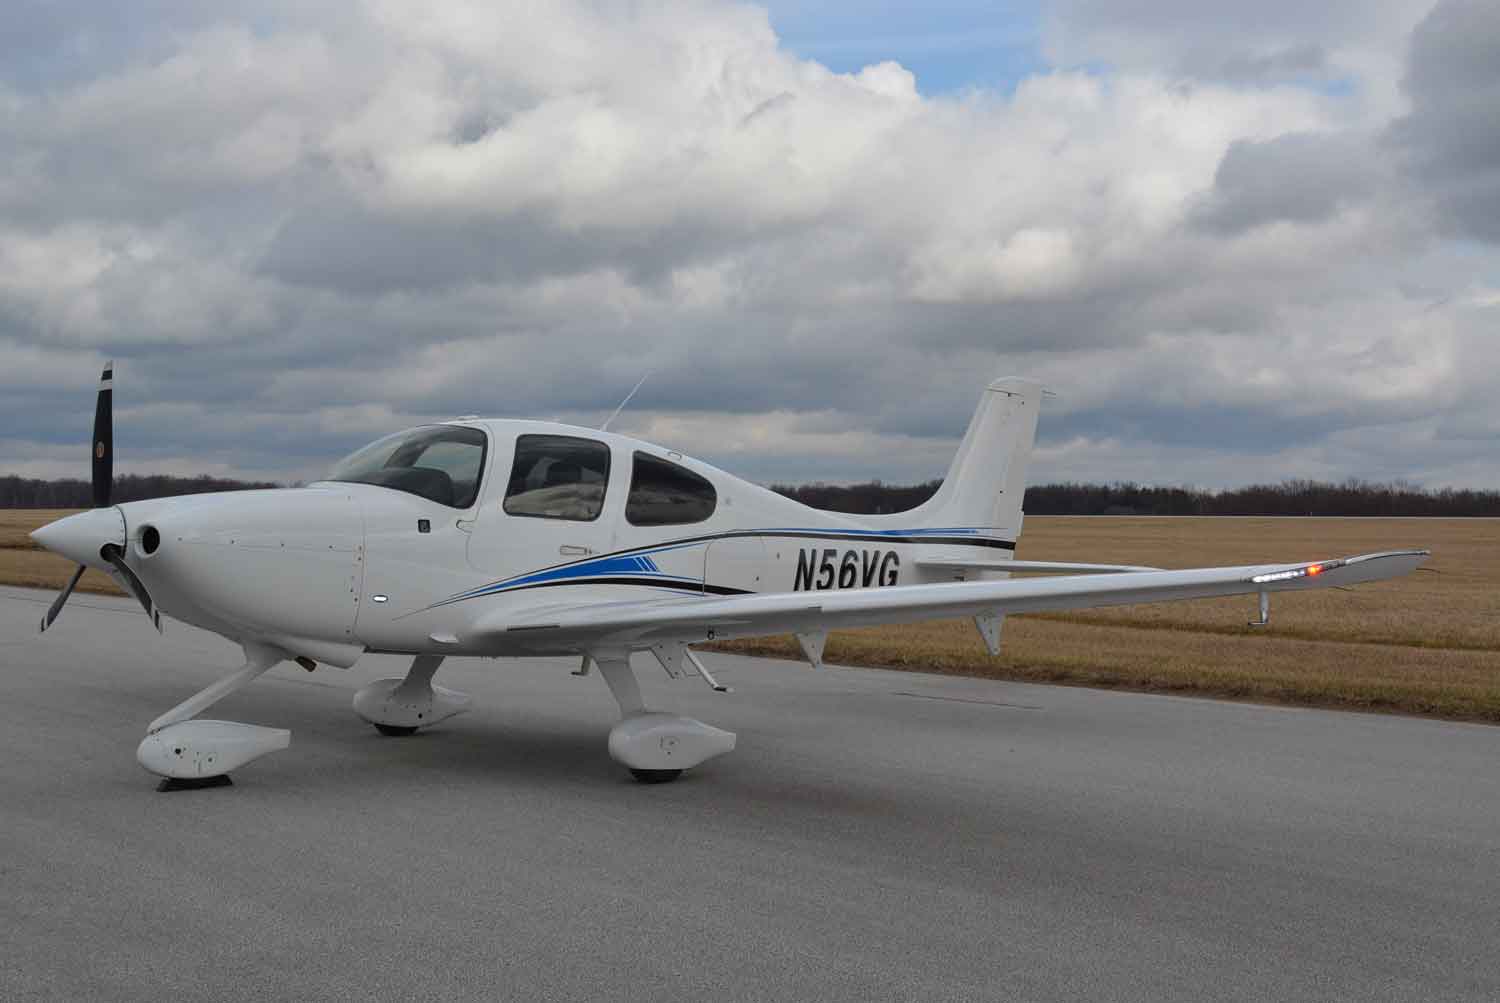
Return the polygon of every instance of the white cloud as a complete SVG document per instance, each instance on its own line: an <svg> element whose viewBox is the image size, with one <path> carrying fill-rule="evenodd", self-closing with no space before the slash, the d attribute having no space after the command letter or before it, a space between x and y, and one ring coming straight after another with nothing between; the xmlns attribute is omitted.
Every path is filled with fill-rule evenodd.
<svg viewBox="0 0 1500 1003"><path fill-rule="evenodd" d="M1473 430L1498 413L1485 390L1496 254L1482 241L1454 253L1424 191L1392 151L1429 121L1400 98L1407 39L1423 11L1395 1L1364 17L1346 3L1240 26L1228 5L1154 7L1139 20L1092 3L1056 3L1048 32L1058 59L1112 64L1041 71L1007 93L923 97L910 71L886 61L843 75L782 48L763 9L711 0L537 4L379 2L237 10L156 24L150 42L59 83L0 78L0 359L29 374L0 410L13 437L0 458L6 470L63 448L87 419L55 419L84 383L58 368L120 356L119 398L139 404L120 439L166 461L266 473L280 450L290 477L404 420L474 411L603 417L646 370L656 371L627 419L708 459L768 479L937 476L983 382L1001 369L1038 373L1064 396L1045 418L1038 470L1048 476L1181 480L1180 470L1202 483L1408 470L1439 481L1475 476ZM52 40L60 50L114 22L86 10ZM1422 57L1432 63L1448 35L1426 31Z"/></svg>

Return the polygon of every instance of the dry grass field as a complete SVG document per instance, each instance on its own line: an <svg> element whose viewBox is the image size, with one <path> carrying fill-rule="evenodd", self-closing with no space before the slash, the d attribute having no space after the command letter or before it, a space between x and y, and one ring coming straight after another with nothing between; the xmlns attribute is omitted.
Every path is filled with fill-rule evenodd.
<svg viewBox="0 0 1500 1003"><path fill-rule="evenodd" d="M1032 517L1017 551L1021 559L1145 564L1171 568L1313 559L1404 547L1428 547L1434 552L1428 570L1391 582L1272 598L1272 624L1264 629L1246 626L1254 611L1251 597L1008 618L1004 628L1004 653L996 659L985 654L972 624L961 620L833 633L825 655L831 663L916 669L993 677L1413 713L1500 723L1500 520ZM0 510L0 583L60 588L72 570L65 561L31 547L27 532L64 512ZM791 638L770 638L720 644L722 650L800 658ZM79 588L117 593L109 578L90 571Z"/></svg>
<svg viewBox="0 0 1500 1003"><path fill-rule="evenodd" d="M32 530L76 510L22 510L0 509L0 584L61 589L76 567L64 559L34 546L28 536ZM79 591L119 595L124 594L109 577L97 571L89 570L77 586Z"/></svg>
<svg viewBox="0 0 1500 1003"><path fill-rule="evenodd" d="M1500 723L1500 520L1038 517L1029 518L1016 555L1020 558L1142 564L1173 568L1315 559L1406 547L1427 547L1434 552L1428 567L1407 578L1339 590L1272 596L1270 627L1248 627L1255 611L1251 597L1008 617L1001 657L987 656L971 623L955 621L832 633L824 656L831 663L918 669L991 677L1409 713ZM725 643L724 650L799 658L797 647L789 637Z"/></svg>

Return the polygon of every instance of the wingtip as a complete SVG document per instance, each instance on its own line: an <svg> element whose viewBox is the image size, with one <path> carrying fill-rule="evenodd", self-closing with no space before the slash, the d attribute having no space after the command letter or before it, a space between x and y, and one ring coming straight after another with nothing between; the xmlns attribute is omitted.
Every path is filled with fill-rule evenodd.
<svg viewBox="0 0 1500 1003"><path fill-rule="evenodd" d="M1397 558L1407 558L1416 557L1425 558L1431 556L1431 551L1427 549L1411 548L1362 554L1343 559L1341 563L1347 565L1356 564L1374 560Z"/></svg>

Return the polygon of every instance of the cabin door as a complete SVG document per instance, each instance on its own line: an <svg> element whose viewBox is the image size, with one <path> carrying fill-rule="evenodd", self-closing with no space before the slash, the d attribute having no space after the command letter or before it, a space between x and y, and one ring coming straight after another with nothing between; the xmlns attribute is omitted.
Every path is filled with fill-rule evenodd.
<svg viewBox="0 0 1500 1003"><path fill-rule="evenodd" d="M511 456L498 458L493 487L473 526L468 546L469 564L500 580L522 578L608 554L613 546L619 490L611 482L620 479L607 444L587 437L547 434L524 434L517 436ZM546 580L559 583L567 579L567 574L553 574Z"/></svg>

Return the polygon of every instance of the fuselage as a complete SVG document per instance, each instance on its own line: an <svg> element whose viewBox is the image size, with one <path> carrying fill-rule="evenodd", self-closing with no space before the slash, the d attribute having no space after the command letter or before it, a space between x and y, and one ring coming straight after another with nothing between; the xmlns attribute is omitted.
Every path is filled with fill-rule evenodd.
<svg viewBox="0 0 1500 1003"><path fill-rule="evenodd" d="M347 666L364 651L500 655L544 652L519 634L506 650L466 651L461 639L468 624L503 609L528 622L547 608L655 597L877 588L944 580L953 574L918 568L919 556L1009 557L1019 527L905 525L901 516L861 517L816 510L673 451L631 437L550 422L468 420L415 429L381 440L342 462L328 479L304 488L210 494L120 504L127 559L164 613L238 640L261 639L311 659Z"/></svg>

